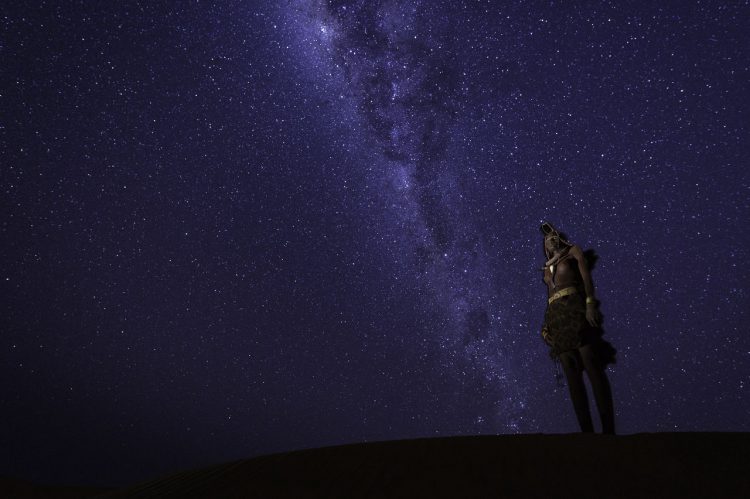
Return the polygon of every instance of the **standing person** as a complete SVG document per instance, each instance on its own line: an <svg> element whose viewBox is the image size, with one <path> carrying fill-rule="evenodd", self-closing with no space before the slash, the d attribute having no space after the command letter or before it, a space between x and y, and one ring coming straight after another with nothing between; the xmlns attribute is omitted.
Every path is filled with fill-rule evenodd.
<svg viewBox="0 0 750 499"><path fill-rule="evenodd" d="M579 246L573 244L548 222L541 224L541 230L544 235L544 252L546 259L543 279L548 291L548 301L541 335L550 348L550 357L562 364L576 415L582 432L593 432L594 428L590 413L586 390L583 379L583 370L587 372L601 420L603 434L615 434L613 405L611 389L605 370L607 364L614 363L616 350L606 340L602 339L601 318L590 273L595 257L584 254Z"/></svg>

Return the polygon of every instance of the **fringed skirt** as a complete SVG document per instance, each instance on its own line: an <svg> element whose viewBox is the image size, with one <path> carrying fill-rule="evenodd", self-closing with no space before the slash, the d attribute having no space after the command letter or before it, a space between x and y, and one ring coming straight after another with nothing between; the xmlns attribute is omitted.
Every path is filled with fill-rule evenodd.
<svg viewBox="0 0 750 499"><path fill-rule="evenodd" d="M597 357L602 367L615 362L616 349L608 342L602 338L604 332L602 328L591 326L586 318L586 304L583 296L579 293L574 293L559 298L548 305L545 314L545 323L548 331L547 342L550 347L550 357L555 361L559 360L560 354L589 344L593 345Z"/></svg>

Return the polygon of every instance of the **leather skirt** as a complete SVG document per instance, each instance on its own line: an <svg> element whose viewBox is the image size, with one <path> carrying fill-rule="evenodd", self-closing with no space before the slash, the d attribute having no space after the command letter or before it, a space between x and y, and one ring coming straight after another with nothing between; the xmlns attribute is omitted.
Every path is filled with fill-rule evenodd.
<svg viewBox="0 0 750 499"><path fill-rule="evenodd" d="M604 332L602 328L591 326L586 318L586 304L583 295L579 293L573 293L561 297L548 304L545 313L545 325L548 333L546 342L550 347L550 357L557 360L561 353L577 349L585 345L592 344L602 367L615 362L616 349L608 342L602 338Z"/></svg>

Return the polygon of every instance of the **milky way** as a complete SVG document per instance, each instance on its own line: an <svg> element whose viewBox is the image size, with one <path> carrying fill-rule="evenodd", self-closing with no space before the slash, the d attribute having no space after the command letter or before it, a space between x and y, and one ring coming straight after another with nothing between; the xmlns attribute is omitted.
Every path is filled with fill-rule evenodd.
<svg viewBox="0 0 750 499"><path fill-rule="evenodd" d="M448 149L461 113L466 113L468 101L465 73L448 11L437 13L426 2L313 2L293 10L293 17L303 35L302 42L318 46L320 60L313 68L332 68L340 73L342 85L337 90L348 95L377 147L377 164L370 166L371 175L389 180L380 193L388 198L394 223L407 238L398 258L407 279L416 281L425 299L424 306L444 316L444 320L430 324L432 340L439 344L447 375L468 378L492 391L494 409L483 409L475 417L481 422L490 417L496 427L506 425L509 431L516 429L516 405L523 406L523 397L513 376L513 360L509 351L503 351L505 342L510 343L508 324L504 322L497 284L503 270L494 271L489 264L483 239L467 206L458 179L470 172L470 165L448 155Z"/></svg>

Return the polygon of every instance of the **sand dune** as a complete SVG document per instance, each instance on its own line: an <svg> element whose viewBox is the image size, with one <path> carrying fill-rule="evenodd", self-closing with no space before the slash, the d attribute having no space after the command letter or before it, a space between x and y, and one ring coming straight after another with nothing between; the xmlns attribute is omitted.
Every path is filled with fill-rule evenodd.
<svg viewBox="0 0 750 499"><path fill-rule="evenodd" d="M621 436L593 434L540 434L436 438L356 444L284 453L218 464L207 468L188 470L108 492L81 488L72 496L72 490L27 487L8 496L0 487L0 497L92 497L111 499L124 497L145 498L188 498L211 497L223 498L344 497L456 497L577 497L680 497L733 498L750 497L750 433L697 432L693 433L645 433Z"/></svg>

